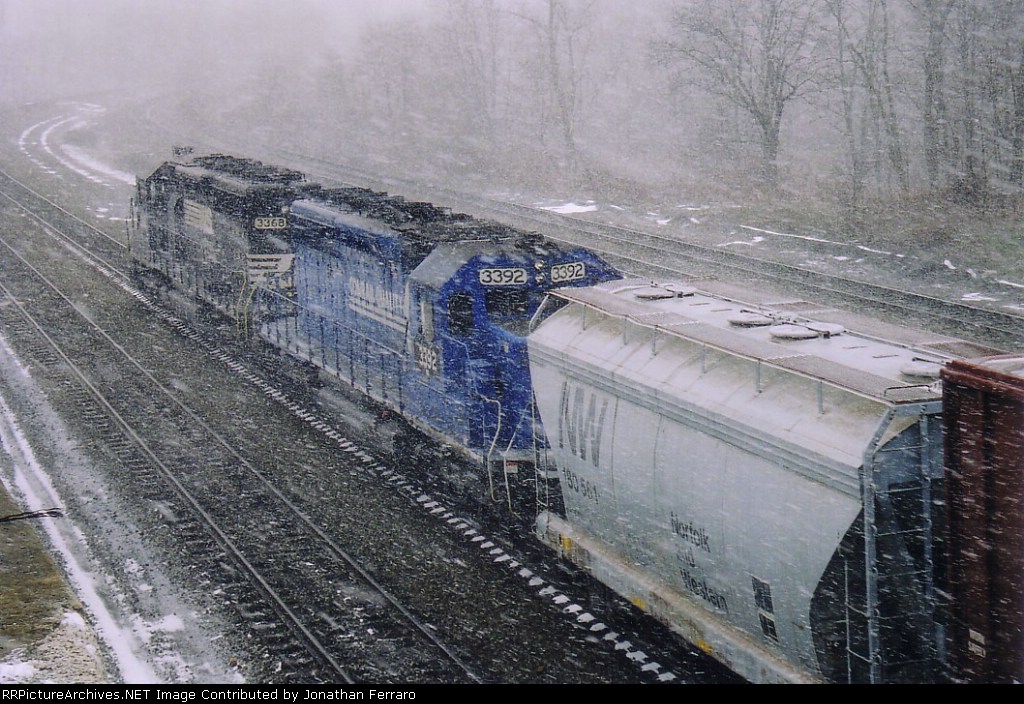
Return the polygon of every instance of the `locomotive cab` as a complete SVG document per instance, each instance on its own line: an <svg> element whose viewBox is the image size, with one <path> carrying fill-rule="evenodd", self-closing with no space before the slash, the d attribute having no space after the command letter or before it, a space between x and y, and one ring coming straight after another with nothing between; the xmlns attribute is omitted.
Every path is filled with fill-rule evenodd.
<svg viewBox="0 0 1024 704"><path fill-rule="evenodd" d="M553 284L589 283L619 277L616 271L583 249L566 251L530 236L511 243L464 242L436 248L413 273L409 282L413 301L409 339L410 353L419 372L443 394L446 411L437 417L464 446L478 448L494 495L510 501L523 491L531 498L557 476L548 460L547 441L534 408L526 338L531 322Z"/></svg>
<svg viewBox="0 0 1024 704"><path fill-rule="evenodd" d="M146 179L138 181L130 245L134 272L141 283L153 277L168 289L190 294L189 308L196 300L239 322L239 330L249 333L256 317L280 314L280 297L256 294L261 287L289 296L292 258L285 233L288 227L288 205L299 192L316 191L316 185L305 183L300 172L268 166L257 161L213 154L183 163L165 163Z"/></svg>
<svg viewBox="0 0 1024 704"><path fill-rule="evenodd" d="M437 248L412 274L410 284L412 302L409 353L425 384L441 396L448 413L438 413L438 420L462 446L478 448L492 486L500 487L491 493L508 498L514 494L513 483L532 483L538 462L535 427L525 336L531 316L543 298L547 264L512 247L488 245L472 242Z"/></svg>

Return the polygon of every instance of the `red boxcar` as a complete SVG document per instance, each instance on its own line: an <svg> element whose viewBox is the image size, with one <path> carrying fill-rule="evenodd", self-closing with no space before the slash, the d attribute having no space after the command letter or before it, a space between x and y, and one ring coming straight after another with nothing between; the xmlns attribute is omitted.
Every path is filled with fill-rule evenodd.
<svg viewBox="0 0 1024 704"><path fill-rule="evenodd" d="M950 674L955 680L984 683L1024 681L1024 488L1024 356L1010 355L967 361L952 361L943 371L944 390L943 413L948 530L948 583L951 603L947 637Z"/></svg>

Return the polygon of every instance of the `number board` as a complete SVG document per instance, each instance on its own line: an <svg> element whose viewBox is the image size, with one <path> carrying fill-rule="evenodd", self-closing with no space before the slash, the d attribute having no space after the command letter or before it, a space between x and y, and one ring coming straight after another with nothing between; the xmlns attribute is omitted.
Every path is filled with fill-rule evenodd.
<svg viewBox="0 0 1024 704"><path fill-rule="evenodd" d="M503 286L522 285L528 283L527 272L524 268L484 268L479 271L479 283L485 286Z"/></svg>
<svg viewBox="0 0 1024 704"><path fill-rule="evenodd" d="M278 230L287 228L287 218L280 216L274 216L272 217L256 217L254 220L254 227L258 230Z"/></svg>
<svg viewBox="0 0 1024 704"><path fill-rule="evenodd" d="M582 279L586 277L586 265L582 262L572 262L563 264L556 265L551 268L551 279L552 283L559 283L578 280Z"/></svg>
<svg viewBox="0 0 1024 704"><path fill-rule="evenodd" d="M439 376L441 371L440 366L440 350L434 345L421 339L416 339L414 345L415 362L420 371L429 376Z"/></svg>

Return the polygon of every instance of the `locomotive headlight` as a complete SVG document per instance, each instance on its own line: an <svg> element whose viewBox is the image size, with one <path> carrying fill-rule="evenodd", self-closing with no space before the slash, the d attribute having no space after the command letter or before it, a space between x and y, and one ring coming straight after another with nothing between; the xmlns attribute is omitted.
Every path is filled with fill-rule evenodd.
<svg viewBox="0 0 1024 704"><path fill-rule="evenodd" d="M546 266L545 262L538 260L534 262L534 266L537 271L542 271L545 267Z"/></svg>
<svg viewBox="0 0 1024 704"><path fill-rule="evenodd" d="M535 280L537 284L542 284L544 283L546 278L544 274L540 273L536 276Z"/></svg>

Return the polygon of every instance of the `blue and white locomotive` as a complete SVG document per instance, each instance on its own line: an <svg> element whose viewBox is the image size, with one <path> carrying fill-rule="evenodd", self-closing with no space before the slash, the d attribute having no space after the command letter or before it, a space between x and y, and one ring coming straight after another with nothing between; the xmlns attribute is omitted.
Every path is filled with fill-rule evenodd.
<svg viewBox="0 0 1024 704"><path fill-rule="evenodd" d="M304 181L299 173L249 160L218 155L163 165L138 184L131 256L136 265L167 280L174 289L190 293L236 321L240 331L255 336L341 380L407 420L415 428L481 463L495 498L510 499L517 478L532 481L538 471L546 477L544 435L536 430L526 340L529 324L549 289L590 284L619 277L613 268L585 249L568 249L534 235L439 208L360 188L324 189Z"/></svg>

